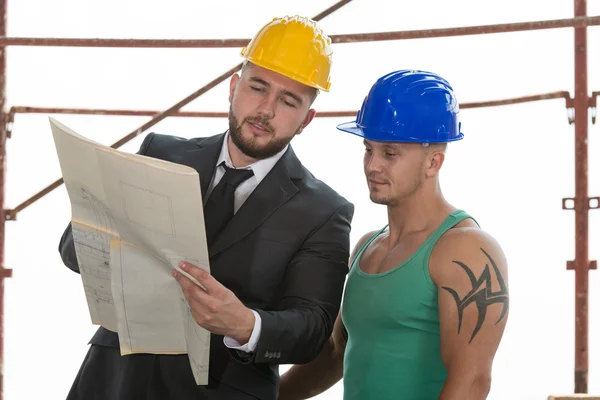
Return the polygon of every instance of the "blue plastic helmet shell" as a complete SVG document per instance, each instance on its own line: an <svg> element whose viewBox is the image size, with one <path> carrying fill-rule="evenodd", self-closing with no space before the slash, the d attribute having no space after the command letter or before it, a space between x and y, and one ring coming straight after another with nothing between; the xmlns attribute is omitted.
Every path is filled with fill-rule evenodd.
<svg viewBox="0 0 600 400"><path fill-rule="evenodd" d="M392 142L440 143L458 141L464 137L459 120L459 104L452 88L447 81L434 73L416 70L400 70L388 74L378 79L364 100L355 121L338 125L338 129L347 132L375 141Z"/></svg>

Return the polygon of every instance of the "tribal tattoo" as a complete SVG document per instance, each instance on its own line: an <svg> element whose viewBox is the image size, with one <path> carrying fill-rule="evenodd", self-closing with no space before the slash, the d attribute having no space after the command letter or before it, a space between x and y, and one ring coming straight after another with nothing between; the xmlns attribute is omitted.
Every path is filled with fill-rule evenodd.
<svg viewBox="0 0 600 400"><path fill-rule="evenodd" d="M458 333L460 334L464 309L468 307L471 303L475 303L478 310L478 316L477 323L471 336L469 343L471 342L480 329L485 319L487 310L490 305L502 302L503 306L502 312L496 324L500 322L505 316L508 309L509 301L507 288L499 270L495 262L485 250L481 250L489 260L494 270L500 289L499 291L494 292L492 289L492 279L490 269L487 263L480 277L476 278L472 271L464 263L457 261L452 261L464 269L470 280L472 288L462 300L456 291L448 287L442 287L446 290L453 296L456 302L459 316Z"/></svg>

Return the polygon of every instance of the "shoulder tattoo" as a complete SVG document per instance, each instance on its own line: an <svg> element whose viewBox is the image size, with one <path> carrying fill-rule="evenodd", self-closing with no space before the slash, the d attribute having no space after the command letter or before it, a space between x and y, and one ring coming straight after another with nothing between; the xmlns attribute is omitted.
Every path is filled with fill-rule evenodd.
<svg viewBox="0 0 600 400"><path fill-rule="evenodd" d="M481 275L477 278L469 267L465 263L458 261L452 261L463 269L469 278L472 288L462 299L454 289L447 287L442 287L452 295L457 305L458 311L458 333L460 334L464 309L465 309L473 303L478 311L478 316L476 325L469 341L469 344L479 331L485 320L487 309L491 304L502 303L503 307L501 315L495 324L498 324L506 315L509 303L508 292L505 282L496 264L489 254L485 250L480 249L485 255L489 261L494 271L500 290L494 292L492 289L492 274L487 263Z"/></svg>

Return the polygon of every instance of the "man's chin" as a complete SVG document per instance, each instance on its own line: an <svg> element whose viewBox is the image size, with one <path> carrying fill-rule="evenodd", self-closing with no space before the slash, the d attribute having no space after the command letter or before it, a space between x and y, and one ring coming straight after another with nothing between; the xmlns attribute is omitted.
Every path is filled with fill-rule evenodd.
<svg viewBox="0 0 600 400"><path fill-rule="evenodd" d="M235 145L247 156L257 160L268 158L276 154L285 147L286 143L282 143L274 138L274 134L268 133L265 135L254 135L251 129L247 129L246 123L239 130L231 131L231 137Z"/></svg>
<svg viewBox="0 0 600 400"><path fill-rule="evenodd" d="M248 140L247 138L243 137L241 143L237 144L237 147L247 156L258 160L267 158L272 155L268 150L266 146L260 143L261 141L253 139Z"/></svg>
<svg viewBox="0 0 600 400"><path fill-rule="evenodd" d="M262 153L266 147L267 148L270 141L268 138L260 136L256 136L251 133L249 134L244 134L241 138L241 143L244 149L247 149L248 151Z"/></svg>
<svg viewBox="0 0 600 400"><path fill-rule="evenodd" d="M373 193L371 193L370 198L371 201L376 204L383 205L389 205L390 203L389 199Z"/></svg>

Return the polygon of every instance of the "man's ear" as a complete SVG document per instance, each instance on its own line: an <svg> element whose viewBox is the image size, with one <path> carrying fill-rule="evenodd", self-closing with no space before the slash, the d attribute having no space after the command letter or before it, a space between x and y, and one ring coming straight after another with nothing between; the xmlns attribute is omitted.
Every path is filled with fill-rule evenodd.
<svg viewBox="0 0 600 400"><path fill-rule="evenodd" d="M304 128L310 124L310 123L314 118L316 114L316 110L314 109L310 109L307 114L303 122L300 127L296 133L296 135L300 134L304 129Z"/></svg>
<svg viewBox="0 0 600 400"><path fill-rule="evenodd" d="M236 73L237 74L233 74L230 80L230 87L229 102L231 103L232 101L234 92L238 82L239 82L240 76Z"/></svg>
<svg viewBox="0 0 600 400"><path fill-rule="evenodd" d="M444 162L445 158L445 152L438 150L433 150L428 154L427 159L426 173L427 177L433 177L438 174Z"/></svg>

